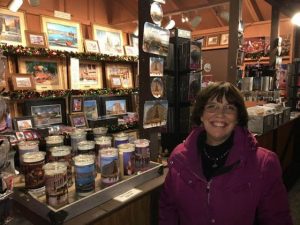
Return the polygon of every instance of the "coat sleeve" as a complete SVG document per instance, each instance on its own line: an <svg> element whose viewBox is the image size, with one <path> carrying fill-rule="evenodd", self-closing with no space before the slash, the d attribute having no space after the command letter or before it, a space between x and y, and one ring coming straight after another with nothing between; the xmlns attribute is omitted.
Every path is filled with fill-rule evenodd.
<svg viewBox="0 0 300 225"><path fill-rule="evenodd" d="M178 225L179 223L179 219L178 210L176 206L174 191L175 185L176 187L175 182L176 176L174 176L174 168L170 167L167 175L165 181L162 192L161 191L159 206L159 225Z"/></svg>
<svg viewBox="0 0 300 225"><path fill-rule="evenodd" d="M283 183L282 178L281 167L277 156L271 151L266 157L263 163L263 178L263 190L259 204L257 210L257 214L258 224L263 225L283 225L281 224L289 225L293 225L292 220L290 214L288 201L287 192Z"/></svg>

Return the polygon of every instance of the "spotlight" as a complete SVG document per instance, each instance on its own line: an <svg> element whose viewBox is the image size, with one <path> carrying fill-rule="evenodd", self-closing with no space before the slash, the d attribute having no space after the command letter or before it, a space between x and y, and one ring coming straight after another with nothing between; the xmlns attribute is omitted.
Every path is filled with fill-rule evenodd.
<svg viewBox="0 0 300 225"><path fill-rule="evenodd" d="M185 20L185 16L184 18L183 13L181 17L181 22L183 23L187 22Z"/></svg>
<svg viewBox="0 0 300 225"><path fill-rule="evenodd" d="M292 18L291 21L294 25L299 26L300 26L300 12L296 13Z"/></svg>
<svg viewBox="0 0 300 225"><path fill-rule="evenodd" d="M12 0L8 7L8 8L10 11L17 12L19 8L20 8L23 3L23 0Z"/></svg>
<svg viewBox="0 0 300 225"><path fill-rule="evenodd" d="M169 20L170 21L166 24L165 29L168 29L169 30L175 27L175 22L171 17L170 15Z"/></svg>

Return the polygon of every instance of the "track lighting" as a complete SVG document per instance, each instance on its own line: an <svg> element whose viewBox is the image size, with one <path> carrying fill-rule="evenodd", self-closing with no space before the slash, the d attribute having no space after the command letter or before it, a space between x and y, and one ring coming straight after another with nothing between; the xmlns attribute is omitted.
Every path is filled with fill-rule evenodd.
<svg viewBox="0 0 300 225"><path fill-rule="evenodd" d="M20 8L23 3L23 0L12 0L8 7L8 8L10 11L17 12L19 8Z"/></svg>

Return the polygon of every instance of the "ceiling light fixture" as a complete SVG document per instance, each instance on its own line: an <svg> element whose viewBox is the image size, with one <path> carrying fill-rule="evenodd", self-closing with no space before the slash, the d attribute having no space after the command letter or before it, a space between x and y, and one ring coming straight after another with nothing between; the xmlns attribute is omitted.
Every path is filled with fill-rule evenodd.
<svg viewBox="0 0 300 225"><path fill-rule="evenodd" d="M185 19L184 15L182 13L181 18L181 22L184 23L186 22Z"/></svg>
<svg viewBox="0 0 300 225"><path fill-rule="evenodd" d="M292 18L291 21L294 25L299 26L300 26L300 12L296 13Z"/></svg>
<svg viewBox="0 0 300 225"><path fill-rule="evenodd" d="M23 0L12 0L8 7L8 8L10 11L17 12L19 8L20 8L23 3Z"/></svg>
<svg viewBox="0 0 300 225"><path fill-rule="evenodd" d="M28 0L28 2L30 5L31 6L35 7L40 5L40 0Z"/></svg>
<svg viewBox="0 0 300 225"><path fill-rule="evenodd" d="M166 24L165 29L168 29L169 30L175 27L175 21L171 18L173 17L169 16L169 22Z"/></svg>

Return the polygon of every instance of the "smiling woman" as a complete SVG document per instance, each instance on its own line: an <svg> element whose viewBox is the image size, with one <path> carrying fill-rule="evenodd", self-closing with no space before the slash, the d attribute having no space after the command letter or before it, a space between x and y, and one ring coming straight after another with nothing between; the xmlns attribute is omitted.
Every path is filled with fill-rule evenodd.
<svg viewBox="0 0 300 225"><path fill-rule="evenodd" d="M200 91L197 97L192 116L193 121L197 126L191 132L184 142L176 147L169 158L169 169L161 195L160 204L160 225L183 224L195 225L200 224L207 224L207 221L222 221L217 224L234 224L253 225L253 221L257 220L258 224L284 224L288 225L292 224L288 206L287 195L281 176L281 168L278 158L273 152L258 146L255 138L247 129L248 114L242 96L237 88L227 82L212 83ZM206 213L199 214L199 212L211 212L208 217Z"/></svg>

